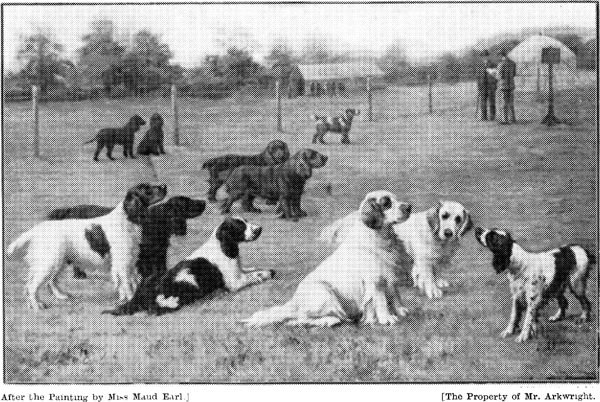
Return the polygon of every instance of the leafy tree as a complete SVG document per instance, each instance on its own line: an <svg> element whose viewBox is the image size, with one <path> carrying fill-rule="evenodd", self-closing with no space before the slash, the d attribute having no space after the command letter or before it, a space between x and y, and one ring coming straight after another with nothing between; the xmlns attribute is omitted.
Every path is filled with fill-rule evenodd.
<svg viewBox="0 0 600 402"><path fill-rule="evenodd" d="M119 80L115 70L121 62L125 49L113 39L114 33L112 21L104 20L96 20L91 23L91 32L83 36L84 45L78 49L78 64L82 74L89 81L92 86L97 82L102 81L106 90L110 91L111 87Z"/></svg>
<svg viewBox="0 0 600 402"><path fill-rule="evenodd" d="M379 61L380 68L381 68L385 75L385 79L390 82L397 81L402 75L408 66L408 63L405 49L401 42L396 42L387 47L383 55Z"/></svg>
<svg viewBox="0 0 600 402"><path fill-rule="evenodd" d="M225 80L235 86L241 86L249 79L258 77L263 72L263 68L253 60L252 56L245 50L234 47L230 47L221 59L223 70Z"/></svg>
<svg viewBox="0 0 600 402"><path fill-rule="evenodd" d="M440 78L450 81L455 81L461 79L461 63L459 58L453 54L448 52L443 54L440 58L439 63L439 72Z"/></svg>
<svg viewBox="0 0 600 402"><path fill-rule="evenodd" d="M73 63L62 58L63 46L53 40L50 36L40 31L32 35L21 38L21 44L18 50L17 59L24 64L19 73L23 80L30 84L34 84L39 85L42 94L46 94L49 87L53 85L60 85L70 69L74 68Z"/></svg>
<svg viewBox="0 0 600 402"><path fill-rule="evenodd" d="M328 40L325 38L317 37L313 37L306 42L300 58L304 63L331 63L343 61L347 59L346 55L335 52L331 47Z"/></svg>

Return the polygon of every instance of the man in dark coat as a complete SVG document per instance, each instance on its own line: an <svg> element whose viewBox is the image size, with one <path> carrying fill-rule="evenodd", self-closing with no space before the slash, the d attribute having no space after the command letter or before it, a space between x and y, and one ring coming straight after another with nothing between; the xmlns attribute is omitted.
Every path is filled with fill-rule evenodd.
<svg viewBox="0 0 600 402"><path fill-rule="evenodd" d="M478 106L481 110L481 120L488 120L488 115L487 110L489 104L489 116L491 121L495 120L496 109L495 104L496 78L488 73L487 69L492 69L497 66L490 60L488 51L484 50L481 54L483 61L479 65L477 71L477 84L479 104Z"/></svg>
<svg viewBox="0 0 600 402"><path fill-rule="evenodd" d="M500 51L501 60L502 59L498 66L498 70L499 88L503 95L503 120L500 124L505 124L516 123L514 104L514 97L515 83L514 79L516 74L516 63L509 58L506 51Z"/></svg>

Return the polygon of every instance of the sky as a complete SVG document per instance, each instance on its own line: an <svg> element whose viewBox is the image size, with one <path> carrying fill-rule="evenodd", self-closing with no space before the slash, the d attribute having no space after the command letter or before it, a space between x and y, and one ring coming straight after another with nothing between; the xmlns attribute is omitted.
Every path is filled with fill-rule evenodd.
<svg viewBox="0 0 600 402"><path fill-rule="evenodd" d="M479 40L504 32L516 32L526 27L569 26L591 28L596 26L595 3L463 4L399 4L207 4L155 5L4 5L4 66L12 70L18 66L15 60L20 37L41 29L52 34L55 40L65 46L65 56L73 59L85 33L89 31L90 22L97 19L109 19L114 22L116 32L124 38L146 27L167 43L174 54L173 61L187 67L198 65L206 54L222 53L226 45L235 45L247 48L260 60L275 42L284 40L293 50L300 51L311 38L326 38L334 51L378 56L393 43L401 43L410 59L434 58L445 52L455 52L474 44Z"/></svg>

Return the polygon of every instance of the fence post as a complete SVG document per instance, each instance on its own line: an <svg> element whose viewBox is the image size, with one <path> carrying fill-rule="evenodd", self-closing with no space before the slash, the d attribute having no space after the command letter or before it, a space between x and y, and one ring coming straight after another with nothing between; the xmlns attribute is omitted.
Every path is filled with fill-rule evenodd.
<svg viewBox="0 0 600 402"><path fill-rule="evenodd" d="M366 81L367 86L368 106L368 118L369 122L373 122L372 105L372 93L371 76L367 77L367 83Z"/></svg>
<svg viewBox="0 0 600 402"><path fill-rule="evenodd" d="M282 117L281 96L281 82L279 78L277 81L276 79L276 85L275 90L276 88L277 109L277 131L282 132L283 132L282 125Z"/></svg>
<svg viewBox="0 0 600 402"><path fill-rule="evenodd" d="M34 156L39 158L40 154L39 143L40 142L39 135L39 87L33 84L32 89L32 100L33 122L33 133L34 135L33 140Z"/></svg>
<svg viewBox="0 0 600 402"><path fill-rule="evenodd" d="M432 85L433 85L432 81L431 74L429 74L427 75L428 85L428 108L429 114L432 114L433 112L433 108L432 89Z"/></svg>
<svg viewBox="0 0 600 402"><path fill-rule="evenodd" d="M177 93L177 89L176 85L171 85L171 103L173 118L174 129L173 133L174 137L174 143L177 147L180 145L179 132L178 116Z"/></svg>

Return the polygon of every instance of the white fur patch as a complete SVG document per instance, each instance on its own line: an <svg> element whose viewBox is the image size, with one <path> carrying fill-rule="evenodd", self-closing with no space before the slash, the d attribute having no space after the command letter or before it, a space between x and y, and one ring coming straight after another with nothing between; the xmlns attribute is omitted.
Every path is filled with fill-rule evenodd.
<svg viewBox="0 0 600 402"><path fill-rule="evenodd" d="M189 269L184 269L178 273L174 279L174 282L184 282L189 284L197 288L199 288L199 286L194 275L192 274L191 273Z"/></svg>
<svg viewBox="0 0 600 402"><path fill-rule="evenodd" d="M160 307L167 308L171 308L173 309L179 307L179 297L171 296L167 298L165 298L163 294L161 294L156 297L156 302Z"/></svg>

